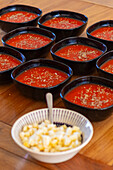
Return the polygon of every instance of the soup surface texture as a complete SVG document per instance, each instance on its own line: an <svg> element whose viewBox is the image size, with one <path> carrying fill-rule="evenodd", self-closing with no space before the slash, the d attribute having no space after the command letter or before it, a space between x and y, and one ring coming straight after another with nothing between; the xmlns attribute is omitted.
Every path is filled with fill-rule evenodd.
<svg viewBox="0 0 113 170"><path fill-rule="evenodd" d="M112 41L113 41L113 27L102 27L92 32L91 35L101 39Z"/></svg>
<svg viewBox="0 0 113 170"><path fill-rule="evenodd" d="M0 16L0 20L6 21L10 22L19 23L30 21L36 18L37 16L38 15L30 12L24 11L12 11L7 13L6 13Z"/></svg>
<svg viewBox="0 0 113 170"><path fill-rule="evenodd" d="M37 67L31 68L25 71L16 77L16 81L17 80L25 84L32 86L44 88L44 87L48 87L55 86L62 82L68 78L68 75L65 73L56 69L48 67L41 66Z"/></svg>
<svg viewBox="0 0 113 170"><path fill-rule="evenodd" d="M83 23L82 21L71 18L65 17L57 17L50 19L44 22L43 25L46 26L54 28L63 29L70 29L78 27L82 25L83 25L84 21Z"/></svg>
<svg viewBox="0 0 113 170"><path fill-rule="evenodd" d="M105 71L110 73L113 74L113 59L111 59L102 64L102 66L100 68Z"/></svg>
<svg viewBox="0 0 113 170"><path fill-rule="evenodd" d="M17 59L11 56L12 55L2 54L1 52L0 57L0 71L3 71L8 70L17 66L22 63Z"/></svg>
<svg viewBox="0 0 113 170"><path fill-rule="evenodd" d="M69 45L62 48L56 52L54 53L57 55L61 57L69 60L80 61L84 61L91 60L101 55L102 53L102 51L98 50L95 48L90 47L85 45L79 45L81 44L77 45L79 44L75 45Z"/></svg>
<svg viewBox="0 0 113 170"><path fill-rule="evenodd" d="M39 34L29 33L22 33L24 34L20 34L13 37L6 41L7 44L17 48L26 49L36 49L44 46L50 43L51 41L51 39L45 36Z"/></svg>
<svg viewBox="0 0 113 170"><path fill-rule="evenodd" d="M111 105L113 105L113 89L107 87L102 85L97 84L93 84L94 83L90 84L83 84L76 87L69 92L65 95L65 99L66 99L71 102L76 104L79 105L90 108L99 109L107 107Z"/></svg>

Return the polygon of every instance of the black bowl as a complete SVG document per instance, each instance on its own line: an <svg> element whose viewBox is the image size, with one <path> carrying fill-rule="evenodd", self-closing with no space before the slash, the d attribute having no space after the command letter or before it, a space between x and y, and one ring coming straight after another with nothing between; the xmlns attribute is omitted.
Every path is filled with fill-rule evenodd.
<svg viewBox="0 0 113 170"><path fill-rule="evenodd" d="M12 6L8 6L4 8L0 9L0 16L6 13L13 11L24 11L36 14L38 16L34 19L26 22L17 23L15 22L11 22L0 20L0 27L3 31L8 32L19 27L30 26L36 26L37 24L38 19L41 15L42 13L41 9L35 7L24 5L10 5Z"/></svg>
<svg viewBox="0 0 113 170"><path fill-rule="evenodd" d="M55 33L56 37L56 41L58 41L64 38L72 36L79 36L81 33L82 35L82 33L86 27L88 20L87 16L83 15L83 14L70 11L60 10L56 11L53 11L46 14L40 17L38 21L39 27L47 29ZM81 21L84 23L80 26L75 28L69 29L59 29L46 26L43 25L44 22L50 19L54 18L55 17L66 17L76 19Z"/></svg>
<svg viewBox="0 0 113 170"><path fill-rule="evenodd" d="M97 60L96 64L97 72L98 72L100 76L107 78L113 81L113 74L105 71L101 69L102 64L103 64L108 61L108 60L113 59L113 51L110 51L106 53L101 57Z"/></svg>
<svg viewBox="0 0 113 170"><path fill-rule="evenodd" d="M96 67L96 60L106 52L107 48L105 45L100 42L98 42L98 41L83 37L70 37L60 41L54 45L52 47L50 51L51 51L51 54L53 58L54 59L58 61L62 62L68 65L72 68L75 75L86 75L94 71ZM99 56L91 60L83 61L77 61L66 59L55 54L55 52L64 47L69 45L73 45L74 44L79 44L84 45L95 48L101 51L102 51L102 55Z"/></svg>
<svg viewBox="0 0 113 170"><path fill-rule="evenodd" d="M1 45L0 50L0 54L5 54L10 55L15 58L19 60L21 63L25 62L25 58L23 54L22 54L16 50L12 49L13 48L3 47ZM0 84L3 84L11 81L12 80L11 77L11 72L16 68L14 67L12 68L4 71L0 71Z"/></svg>
<svg viewBox="0 0 113 170"><path fill-rule="evenodd" d="M75 104L65 99L65 95L72 89L82 84L92 83L101 85L112 88L113 90L113 82L107 79L101 77L91 76L86 76L78 78L71 82L66 85L61 91L60 95L66 107L66 108L77 111L78 112L82 114L88 118L89 120L94 121L101 121L105 119L111 115L113 110L113 105L111 105L111 106L100 109L95 109L82 106Z"/></svg>
<svg viewBox="0 0 113 170"><path fill-rule="evenodd" d="M20 27L22 28L18 28L12 31L11 31L4 36L3 35L2 41L3 45L14 48L15 49L19 51L25 55L26 59L26 60L30 60L32 59L46 57L50 51L51 46L53 45L56 37L55 34L47 30L41 28L33 27ZM43 36L45 36L51 39L51 42L44 46L40 48L32 49L23 49L11 46L7 44L7 40L8 40L13 37L17 35L23 34L24 33L30 33L39 34Z"/></svg>
<svg viewBox="0 0 113 170"><path fill-rule="evenodd" d="M59 62L51 60L43 59L33 59L35 60L31 60L27 62L26 62L12 72L11 76L14 81L14 82L22 93L24 95L28 97L30 97L37 100L44 100L45 98L45 94L48 92L52 93L54 97L59 97L60 91L63 86L69 81L73 73L71 68L68 66ZM68 73L68 78L59 84L55 86L47 87L43 88L30 86L20 82L15 79L19 74L23 72L27 69L35 67L39 67L37 66L44 66L48 67L55 68L66 73L67 75Z"/></svg>
<svg viewBox="0 0 113 170"><path fill-rule="evenodd" d="M107 47L107 49L108 51L113 50L113 41L106 40L99 38L96 37L91 35L92 32L102 27L113 27L113 20L102 20L104 21L100 21L96 23L95 23L87 28L86 32L88 37L93 39L96 40L100 41L106 45Z"/></svg>

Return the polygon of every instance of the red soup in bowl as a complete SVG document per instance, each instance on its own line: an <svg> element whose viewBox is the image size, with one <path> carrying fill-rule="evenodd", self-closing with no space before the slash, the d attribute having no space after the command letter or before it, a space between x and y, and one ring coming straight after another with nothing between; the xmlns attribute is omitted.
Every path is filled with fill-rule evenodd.
<svg viewBox="0 0 113 170"><path fill-rule="evenodd" d="M3 71L5 71L13 68L19 65L20 64L22 63L17 59L10 55L6 54L0 53L0 72Z"/></svg>
<svg viewBox="0 0 113 170"><path fill-rule="evenodd" d="M81 21L76 19L65 17L55 17L53 18L48 20L43 23L44 26L55 28L62 29L70 29L78 27L82 25L83 25L84 22Z"/></svg>
<svg viewBox="0 0 113 170"><path fill-rule="evenodd" d="M65 38L74 36L78 36L83 32L86 27L88 21L88 17L80 13L73 12L73 11L58 10L56 11L52 11L48 13L47 13L39 18L38 21L39 27L52 31L56 36L56 42Z"/></svg>
<svg viewBox="0 0 113 170"><path fill-rule="evenodd" d="M62 48L56 52L54 53L57 55L66 59L76 61L84 61L91 60L101 55L102 53L103 52L95 48L85 45L76 44L74 45L69 45Z"/></svg>
<svg viewBox="0 0 113 170"><path fill-rule="evenodd" d="M113 74L113 59L109 59L109 60L102 64L100 68L105 71L109 73Z"/></svg>
<svg viewBox="0 0 113 170"><path fill-rule="evenodd" d="M17 48L24 49L35 49L40 48L48 44L52 41L51 39L45 36L39 34L31 33L23 33L16 35L5 42L9 45Z"/></svg>
<svg viewBox="0 0 113 170"><path fill-rule="evenodd" d="M68 78L68 74L65 73L59 70L52 68L44 66L40 66L38 67L34 67L26 70L16 77L16 80L25 84L36 87L44 88L58 85L59 84Z"/></svg>
<svg viewBox="0 0 113 170"><path fill-rule="evenodd" d="M56 37L55 34L50 31L41 28L35 27L31 27L32 26L28 27L21 27L11 31L3 36L2 38L2 42L4 46L12 47L12 48L17 50L21 52L21 53L25 55L26 59L26 60L30 60L38 58L43 58L47 56L49 54L51 46L53 45Z"/></svg>
<svg viewBox="0 0 113 170"><path fill-rule="evenodd" d="M107 26L106 27L102 27L95 30L91 32L91 35L98 38L110 41L113 41L113 27Z"/></svg>
<svg viewBox="0 0 113 170"><path fill-rule="evenodd" d="M7 6L5 7L0 9L0 27L3 31L8 32L9 32L15 29L20 27L31 26L37 26L37 22L39 17L40 17L42 13L41 9L31 6L18 4L19 5L15 5Z"/></svg>
<svg viewBox="0 0 113 170"><path fill-rule="evenodd" d="M109 87L98 84L90 83L86 83L88 84L83 84L76 87L70 91L65 95L65 99L75 104L85 107L96 109L100 109L108 107L112 105L113 105L113 89L109 88Z"/></svg>
<svg viewBox="0 0 113 170"><path fill-rule="evenodd" d="M4 14L3 13L0 17L0 20L5 21L17 23L27 22L32 20L36 18L37 18L37 14L31 13L32 12L22 11L12 11L8 12Z"/></svg>

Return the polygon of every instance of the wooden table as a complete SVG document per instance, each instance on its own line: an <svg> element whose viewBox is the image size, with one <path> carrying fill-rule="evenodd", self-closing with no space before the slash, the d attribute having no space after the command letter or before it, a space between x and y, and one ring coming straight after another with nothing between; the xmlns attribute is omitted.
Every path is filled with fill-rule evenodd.
<svg viewBox="0 0 113 170"><path fill-rule="evenodd" d="M57 164L48 164L40 162L32 158L14 143L11 137L11 127L16 120L21 116L30 111L37 109L46 107L46 103L40 101L36 101L25 97L18 91L13 83L0 86L0 151L1 149L0 156L0 170L33 170L38 169L42 170L47 169L56 170L60 169L65 170L71 169L72 170L102 170L106 169L109 170L113 169L113 114L107 119L103 121L97 123L93 123L94 131L94 135L90 143L73 158L70 160L63 163ZM82 13L86 15L89 19L87 27L92 24L98 21L106 19L113 19L113 2L110 0L95 0L56 0L58 1L44 0L38 1L34 0L30 1L31 0L15 0L17 1L11 0L0 0L0 8L4 7L8 5L17 4L23 4L35 6L43 10L43 14L49 11L61 9L66 10L70 10ZM54 101L54 107L64 107L64 106L60 98L59 98ZM0 30L0 39L5 33ZM86 36L85 30L81 36ZM2 42L0 42L0 45L2 45ZM77 77L72 77L75 78Z"/></svg>

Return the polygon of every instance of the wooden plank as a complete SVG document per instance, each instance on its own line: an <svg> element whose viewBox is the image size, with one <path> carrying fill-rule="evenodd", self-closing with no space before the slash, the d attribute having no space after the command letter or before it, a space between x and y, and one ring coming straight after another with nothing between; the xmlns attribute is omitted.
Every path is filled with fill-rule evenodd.
<svg viewBox="0 0 113 170"><path fill-rule="evenodd" d="M106 126L106 125L102 127L99 127L103 130L98 130L95 126L94 130L96 131L94 131L95 133L91 142L82 150L81 151L80 153L91 158L95 160L98 160L105 163L109 165L113 165L112 163L113 161L113 134L112 136L113 132L113 126Z"/></svg>
<svg viewBox="0 0 113 170"><path fill-rule="evenodd" d="M95 4L101 5L102 7L102 5L105 6L109 7L113 7L113 1L111 0L83 0L83 1Z"/></svg>
<svg viewBox="0 0 113 170"><path fill-rule="evenodd" d="M21 170L19 169L23 170L27 169L25 170L36 170L38 169L43 170L47 170L47 168L45 168L34 163L30 161L23 159L22 158L15 155L2 149L0 149L0 169L3 170L10 170L8 169L13 170Z"/></svg>
<svg viewBox="0 0 113 170"><path fill-rule="evenodd" d="M79 170L89 170L87 169L92 170L112 170L113 168L104 164L102 164L99 162L89 159L88 158L83 156L84 155L77 154L75 157L70 160L67 161L59 164L57 164L57 168L58 167L63 170L76 170L74 169Z"/></svg>
<svg viewBox="0 0 113 170"><path fill-rule="evenodd" d="M12 81L11 83L5 84L1 84L0 87L0 95L2 95L2 94L13 86ZM10 94L9 93L9 95L10 95Z"/></svg>
<svg viewBox="0 0 113 170"><path fill-rule="evenodd" d="M8 89L8 90L1 95L0 96L1 106L0 104L1 115L0 120L4 121L5 122L10 123L10 120L11 122L13 118L14 120L15 121L19 114L26 110L27 110L28 106L30 110L31 105L33 110L37 105L37 108L41 107L43 102L38 102L28 98L26 98L21 94L20 93L13 84L13 87ZM26 113L25 111L24 113ZM43 105L44 107L44 104Z"/></svg>
<svg viewBox="0 0 113 170"><path fill-rule="evenodd" d="M14 85L10 88L5 90L5 88L3 89L4 93L3 92L1 96L0 94L0 102L1 100L0 109L1 111L0 116L1 114L0 119L0 120L5 122L9 124L13 124L17 118L18 119L21 116L33 110L45 108L47 107L47 105L45 101L37 101L23 96L17 88ZM54 101L54 105L58 103L60 99L58 98Z"/></svg>

